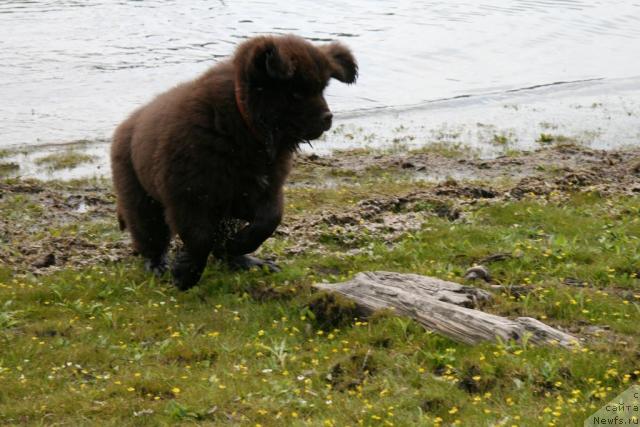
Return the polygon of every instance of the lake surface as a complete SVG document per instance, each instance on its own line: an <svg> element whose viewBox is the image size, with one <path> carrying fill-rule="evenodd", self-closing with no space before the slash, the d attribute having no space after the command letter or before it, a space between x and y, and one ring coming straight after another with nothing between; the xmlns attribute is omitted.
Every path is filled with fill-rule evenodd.
<svg viewBox="0 0 640 427"><path fill-rule="evenodd" d="M467 95L494 93L555 82L591 79L611 79L640 76L640 1L519 0L469 1L297 1L293 2L259 1L38 1L28 1L0 2L0 147L60 143L76 140L109 138L114 126L139 104L175 84L194 77L219 60L233 52L234 46L248 36L267 33L294 33L319 43L340 39L353 49L361 66L358 84L347 87L336 82L329 87L327 97L338 119L369 109L399 110L408 105Z"/></svg>

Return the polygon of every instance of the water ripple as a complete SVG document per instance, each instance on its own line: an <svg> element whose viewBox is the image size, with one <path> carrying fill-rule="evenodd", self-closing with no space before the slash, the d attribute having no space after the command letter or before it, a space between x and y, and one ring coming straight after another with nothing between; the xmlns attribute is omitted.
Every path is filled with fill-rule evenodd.
<svg viewBox="0 0 640 427"><path fill-rule="evenodd" d="M233 52L236 43L252 35L267 33L297 33L319 44L339 39L353 47L360 64L360 80L356 86L330 85L327 98L336 112L409 105L431 100L526 87L542 83L602 77L616 78L640 75L640 3L636 1L540 0L431 1L427 0L320 2L308 0L286 3L269 0L234 2L198 0L155 0L114 2L105 0L62 1L28 1L0 2L0 28L4 29L0 45L0 146L106 137L127 112L157 93L205 70L210 65Z"/></svg>

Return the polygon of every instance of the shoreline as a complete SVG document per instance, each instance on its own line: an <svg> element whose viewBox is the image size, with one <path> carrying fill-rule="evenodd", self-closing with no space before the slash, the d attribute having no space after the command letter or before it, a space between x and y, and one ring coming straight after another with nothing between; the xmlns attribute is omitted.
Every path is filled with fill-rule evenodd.
<svg viewBox="0 0 640 427"><path fill-rule="evenodd" d="M460 204L469 199L504 202L529 196L544 197L557 193L559 198L575 191L595 192L608 196L640 196L640 147L622 150L595 150L561 139L531 152L516 152L490 159L484 159L471 152L446 146L429 146L418 149L370 150L364 149L336 152L331 155L303 154L298 155L285 188L286 198L307 197L312 192L327 193L339 192L341 188L348 188L363 199L357 205L347 208L329 203L326 208L313 214L285 210L285 220L277 233L293 237L295 242L316 242L311 244L297 243L287 254L292 255L317 248L317 235L304 230L316 230L319 225L356 224L355 232L389 232L390 239L420 227L421 219L414 216L398 216L385 210L426 199L438 206L440 216L458 218ZM16 257L0 251L0 259L17 271L40 272L30 267L52 255L56 260L70 259L70 264L59 264L55 269L80 266L97 262L120 260L128 256L127 234L112 230L109 234L120 238L97 246L75 243L75 238L65 239L57 235L43 236L29 246L30 236L26 231L35 228L45 230L82 220L111 220L115 223L115 199L109 178L43 181L31 179L0 179L0 194L22 194L33 203L38 212L46 206L46 214L19 227L12 226L15 217L0 221L0 230L9 241L19 242L20 253L29 255ZM366 189L374 190L369 197Z"/></svg>
<svg viewBox="0 0 640 427"><path fill-rule="evenodd" d="M556 139L569 140L589 148L615 150L640 144L640 78L583 81L544 85L513 91L483 94L427 102L423 104L371 111L366 110L337 114L333 128L310 146L300 147L303 154L327 155L338 150L364 149L378 151L449 146L456 150L474 152L479 158L490 159L516 152L532 151ZM17 177L50 180L108 177L110 172L108 164L109 139L95 139L21 147L8 147L0 149L0 177ZM81 157L74 162L56 162L55 157L67 158L69 154ZM41 160L52 155L51 162Z"/></svg>

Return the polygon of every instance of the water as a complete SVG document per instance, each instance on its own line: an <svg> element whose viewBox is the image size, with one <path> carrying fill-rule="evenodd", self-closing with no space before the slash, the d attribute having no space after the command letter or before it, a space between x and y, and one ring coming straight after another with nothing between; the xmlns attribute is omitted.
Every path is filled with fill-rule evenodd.
<svg viewBox="0 0 640 427"><path fill-rule="evenodd" d="M640 1L521 0L465 1L297 1L293 2L259 1L97 1L32 1L4 1L0 5L0 147L60 143L76 140L108 138L116 124L136 106L181 81L195 77L212 64L231 53L238 42L249 36L266 33L295 33L319 43L340 39L352 48L360 62L361 78L355 86L347 87L336 82L328 88L328 101L339 118L363 110L381 108L386 110L433 100L471 94L500 93L513 89L555 82L600 78L611 79L640 76Z"/></svg>

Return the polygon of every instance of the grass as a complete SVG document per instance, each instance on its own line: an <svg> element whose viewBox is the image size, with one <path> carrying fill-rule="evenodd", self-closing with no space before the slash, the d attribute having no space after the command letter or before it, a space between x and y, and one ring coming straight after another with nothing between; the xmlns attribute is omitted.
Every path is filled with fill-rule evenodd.
<svg viewBox="0 0 640 427"><path fill-rule="evenodd" d="M431 142L418 148L408 150L412 153L421 153L438 155L447 158L458 158L464 156L473 156L477 155L477 150L461 143L449 142L446 143L442 142Z"/></svg>
<svg viewBox="0 0 640 427"><path fill-rule="evenodd" d="M13 162L0 162L0 177L3 177L11 174L14 173L20 169L20 167L17 163Z"/></svg>
<svg viewBox="0 0 640 427"><path fill-rule="evenodd" d="M561 135L557 135L545 133L541 133L536 141L541 145L548 145L552 144L565 145L578 145L578 141L574 138Z"/></svg>
<svg viewBox="0 0 640 427"><path fill-rule="evenodd" d="M495 145L504 146L509 144L509 140L507 136L505 135L494 134L493 136L492 143Z"/></svg>
<svg viewBox="0 0 640 427"><path fill-rule="evenodd" d="M85 163L90 163L95 160L95 156L90 155L72 150L64 150L66 151L56 152L40 158L36 159L35 162L37 165L44 166L50 170L54 170L71 169Z"/></svg>
<svg viewBox="0 0 640 427"><path fill-rule="evenodd" d="M178 292L170 283L150 277L136 258L84 268L70 267L48 275L15 275L6 267L0 267L0 424L126 425L221 424L260 426L300 425L329 426L383 425L550 426L580 425L588 415L638 380L638 365L640 308L639 270L640 198L583 193L553 194L548 196L464 204L458 221L427 214L420 228L390 242L383 233L364 233L345 228L328 227L317 234L318 249L288 257L286 250L297 242L282 235L269 240L262 251L276 255L284 267L282 273L232 272L212 261L199 286L188 292ZM588 339L584 348L571 350L506 342L467 346L426 331L412 321L382 313L367 319L353 319L334 312L332 323L321 317L309 285L319 281L341 281L362 270L388 270L419 273L460 282L467 267L496 252L511 255L488 265L498 284L525 286L525 293L497 292L487 311L508 316L532 316ZM287 215L290 219L329 210L346 210L365 198L400 195L411 184L396 176L394 180L372 179L324 188L290 187L287 192ZM43 208L20 194L6 193L0 204L0 210L6 218L37 220ZM72 225L74 235L97 242L117 233L115 220L88 217ZM429 202L401 210L430 211ZM70 226L45 233L68 233ZM351 254L353 247L366 249Z"/></svg>

